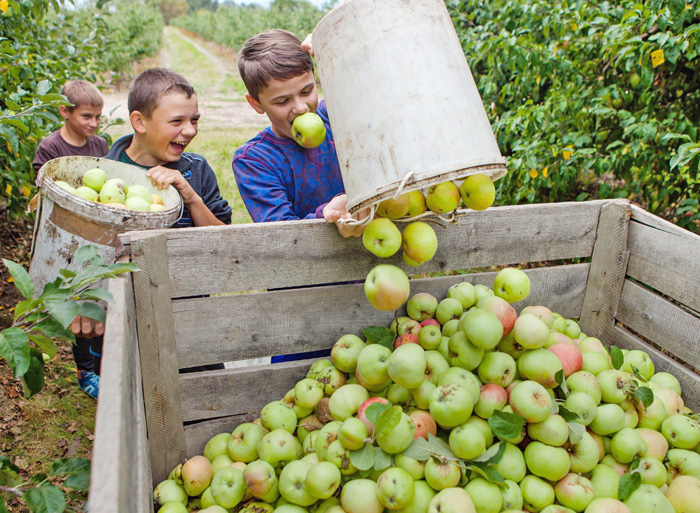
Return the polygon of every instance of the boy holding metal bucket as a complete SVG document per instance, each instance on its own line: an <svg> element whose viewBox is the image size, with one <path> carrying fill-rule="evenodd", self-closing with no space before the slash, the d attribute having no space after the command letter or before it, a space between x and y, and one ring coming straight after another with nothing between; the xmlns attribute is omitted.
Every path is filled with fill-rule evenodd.
<svg viewBox="0 0 700 513"><path fill-rule="evenodd" d="M342 236L360 236L364 227L337 223L339 219L351 217L346 208L347 198L345 194L327 110L323 101L319 102L311 56L302 47L301 40L291 32L275 29L258 34L247 41L238 54L238 68L248 91L245 99L257 113L267 115L271 125L235 151L232 166L240 194L254 222L262 222L322 218L337 225ZM303 148L295 142L292 133L292 123L298 116L312 111L320 116L326 128L326 138L317 148Z"/></svg>

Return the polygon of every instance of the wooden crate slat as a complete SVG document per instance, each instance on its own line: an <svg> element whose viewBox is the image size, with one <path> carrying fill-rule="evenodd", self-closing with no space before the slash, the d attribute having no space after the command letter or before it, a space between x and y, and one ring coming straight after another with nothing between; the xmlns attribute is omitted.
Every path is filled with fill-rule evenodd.
<svg viewBox="0 0 700 513"><path fill-rule="evenodd" d="M152 512L152 493L149 456L146 448L147 444L135 323L135 307L130 277L108 280L108 289L115 300L110 304L106 324L106 336L111 343L104 345L103 357L109 364L102 367L100 392L96 418L95 439L90 491L91 510L100 513L120 513L124 511Z"/></svg>
<svg viewBox="0 0 700 513"><path fill-rule="evenodd" d="M619 326L616 326L613 335L613 344L626 349L637 349L647 352L654 362L655 372L659 372L663 371L671 373L679 380L685 405L696 412L700 410L700 375L694 372L675 360Z"/></svg>
<svg viewBox="0 0 700 513"><path fill-rule="evenodd" d="M256 366L186 374L180 375L184 421L189 421L207 419L247 413L257 413L269 402L280 400L300 380L304 378L311 364L315 359L289 362L283 362L272 365Z"/></svg>
<svg viewBox="0 0 700 513"><path fill-rule="evenodd" d="M178 375L178 365L171 303L170 283L167 272L168 266L165 235L159 234L141 239L134 246L133 261L141 270L133 275L137 313L137 327L143 378L144 399L149 440L149 448L153 478L157 482L163 480L185 455L185 447Z"/></svg>
<svg viewBox="0 0 700 513"><path fill-rule="evenodd" d="M643 337L654 342L685 362L695 367L700 367L700 313L693 314L630 280L626 280L622 293L617 317L618 321Z"/></svg>
<svg viewBox="0 0 700 513"><path fill-rule="evenodd" d="M628 275L670 297L696 311L700 311L700 236L691 233L646 212L638 207L633 207L628 244L628 248L631 254L628 269Z"/></svg>
<svg viewBox="0 0 700 513"><path fill-rule="evenodd" d="M370 307L365 297L363 283L322 287L173 301L173 313L180 366L184 368L215 363L330 348L341 335L348 333L359 335L365 327L373 325L388 326L393 318L393 312L381 312ZM576 264L526 270L532 281L532 295L525 301L514 305L518 310L528 304L542 304L567 317L579 317L589 264ZM412 293L427 292L442 300L451 285L464 281L492 286L496 272L411 280Z"/></svg>
<svg viewBox="0 0 700 513"><path fill-rule="evenodd" d="M582 310L580 318L580 324L583 331L588 334L605 340L610 338L615 322L617 307L625 276L629 254L627 250L627 239L630 211L629 202L614 201L608 204L602 208L597 232L598 236L595 242Z"/></svg>
<svg viewBox="0 0 700 513"><path fill-rule="evenodd" d="M377 261L356 238L342 239L335 227L321 220L315 220L143 232L128 232L120 236L125 252L133 252L132 242L156 233L164 233L168 240L169 275L171 280L173 297L188 297L200 295L362 280ZM492 208L485 212L466 211L457 226L437 227L439 246L435 258L420 267L419 272L464 269L591 256L600 209L606 201L592 201ZM385 261L398 265L413 274L417 270L403 264L401 255L397 254Z"/></svg>
<svg viewBox="0 0 700 513"><path fill-rule="evenodd" d="M246 422L251 422L258 417L258 413L251 413L247 414L243 414L209 420L185 426L185 438L187 449L187 458L197 455L201 455L206 444L212 437L218 434L226 432L230 433L239 425Z"/></svg>

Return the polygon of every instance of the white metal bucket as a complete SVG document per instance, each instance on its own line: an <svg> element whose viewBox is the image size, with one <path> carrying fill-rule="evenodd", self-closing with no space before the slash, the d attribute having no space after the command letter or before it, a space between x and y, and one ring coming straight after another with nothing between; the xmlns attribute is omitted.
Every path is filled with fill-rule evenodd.
<svg viewBox="0 0 700 513"><path fill-rule="evenodd" d="M348 209L353 212L393 196L406 176L412 172L403 189L404 193L449 180L459 181L472 174L485 173L495 180L506 174L506 163L500 152L475 83L443 0L350 0L331 11L318 23L313 33L313 46L323 93L326 100L348 201Z"/></svg>
<svg viewBox="0 0 700 513"><path fill-rule="evenodd" d="M73 260L76 250L81 246L89 244L96 245L106 265L115 261L115 249L118 234L131 230L166 228L179 220L182 210L182 198L173 186L161 191L152 185L144 170L138 167L102 158L76 156L59 158L49 161L39 170L36 183L39 188L39 199L34 229L29 273L34 283L38 295L46 284L56 279L61 268L76 270ZM82 176L86 171L95 167L103 169L109 178L122 178L128 185L140 184L162 197L166 207L164 211L148 212L124 210L106 206L98 202L86 200L56 185L55 181L64 181L74 187L82 186Z"/></svg>

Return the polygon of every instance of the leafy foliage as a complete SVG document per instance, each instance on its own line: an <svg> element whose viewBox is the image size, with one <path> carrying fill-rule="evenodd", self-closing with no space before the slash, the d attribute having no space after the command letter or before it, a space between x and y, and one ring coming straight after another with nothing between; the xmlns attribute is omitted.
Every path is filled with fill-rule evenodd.
<svg viewBox="0 0 700 513"><path fill-rule="evenodd" d="M274 0L268 9L254 4L249 5L223 4L214 12L207 10L191 11L188 15L179 17L171 21L173 25L195 32L204 38L232 48L238 48L248 39L258 33L275 28L280 28L293 32L303 39L306 35L312 32L316 24L325 13L305 0Z"/></svg>
<svg viewBox="0 0 700 513"><path fill-rule="evenodd" d="M700 120L700 5L682 0L652 0L643 4L628 0L593 3L571 0L558 3L556 10L545 0L497 0L489 3L472 0L447 0L447 4L503 154L508 157L509 173L499 182L500 203L525 203L619 197L628 197L644 203L649 210L697 232L700 221L698 198L700 194L700 146L697 127Z"/></svg>

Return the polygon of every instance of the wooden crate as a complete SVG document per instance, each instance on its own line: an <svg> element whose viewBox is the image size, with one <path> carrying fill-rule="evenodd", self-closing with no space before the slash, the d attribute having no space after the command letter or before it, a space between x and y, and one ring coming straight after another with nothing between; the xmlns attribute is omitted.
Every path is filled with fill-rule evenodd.
<svg viewBox="0 0 700 513"><path fill-rule="evenodd" d="M366 300L361 283L342 283L362 280L379 259L367 252L358 239L343 239L334 228L321 220L204 228L132 232L122 236L123 250L142 270L129 277L111 280L109 288L115 299L108 312L90 494L91 513L152 512L152 489L182 458L201 453L207 440L215 434L232 431L237 424L254 419L265 403L282 397L306 372L310 361L294 362L182 374L179 369L210 364L328 348L344 333L359 333L368 325L388 325L394 314L373 309ZM463 281L492 285L495 272L481 272L489 267L547 262L548 266L529 269L533 293L516 308L540 303L567 317L579 317L583 331L618 347L643 349L651 355L658 370L670 371L680 380L687 405L696 410L700 405L700 355L700 238L621 200L503 207L465 214L458 224L438 229L439 249L434 259L419 268L421 273L469 269L471 274L411 279L412 293L426 291L441 299L450 285ZM399 255L387 261L405 267Z"/></svg>

